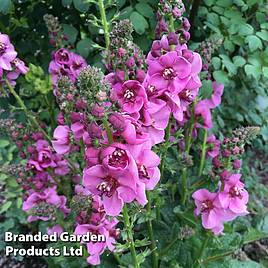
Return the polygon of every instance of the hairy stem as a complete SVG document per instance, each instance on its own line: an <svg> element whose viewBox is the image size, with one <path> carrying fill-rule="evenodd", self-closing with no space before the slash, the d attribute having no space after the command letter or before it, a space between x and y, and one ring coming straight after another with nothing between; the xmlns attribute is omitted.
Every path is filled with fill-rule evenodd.
<svg viewBox="0 0 268 268"><path fill-rule="evenodd" d="M199 167L198 176L199 177L201 176L204 168L205 159L206 155L206 149L207 145L206 147L207 139L207 131L205 128L205 130L202 146L201 158Z"/></svg>
<svg viewBox="0 0 268 268"><path fill-rule="evenodd" d="M202 262L202 258L205 250L209 241L210 237L207 233L206 236L205 240L204 240L202 245L200 251L199 255L196 261L195 267L197 268L200 267L200 263Z"/></svg>
<svg viewBox="0 0 268 268"><path fill-rule="evenodd" d="M113 136L111 132L107 118L104 118L103 123L108 139L109 143L112 144L113 142Z"/></svg>
<svg viewBox="0 0 268 268"><path fill-rule="evenodd" d="M42 132L44 136L45 136L47 140L51 141L51 138L49 136L39 124L35 117L29 112L23 101L20 97L16 92L15 90L11 85L8 80L5 80L7 86L12 95L14 96L17 101L17 102L19 105L23 110L28 119L32 126L37 128L40 132Z"/></svg>
<svg viewBox="0 0 268 268"><path fill-rule="evenodd" d="M130 223L129 215L128 214L128 210L126 205L124 205L123 210L123 215L124 223L126 230L128 242L130 246L130 250L132 258L133 263L133 267L135 268L139 268L140 267L138 261L137 262L137 257L136 253L135 246L133 238L132 229Z"/></svg>
<svg viewBox="0 0 268 268"><path fill-rule="evenodd" d="M164 167L165 163L165 160L168 148L170 136L171 124L171 119L169 119L169 122L167 127L165 131L165 140L162 153L161 156L161 161L160 168L161 176L163 176Z"/></svg>
<svg viewBox="0 0 268 268"><path fill-rule="evenodd" d="M108 25L106 16L105 7L103 1L104 0L98 0L98 3L100 11L101 18L103 30L104 31L104 35L106 47L107 50L109 47L110 41Z"/></svg>
<svg viewBox="0 0 268 268"><path fill-rule="evenodd" d="M150 240L151 242L151 246L150 246L152 253L152 268L157 268L158 266L158 254L156 250L157 250L156 242L154 237L152 224L152 220L150 219L147 224L148 231ZM146 208L148 213L151 214L151 203L150 192L147 192L147 196L148 202Z"/></svg>
<svg viewBox="0 0 268 268"><path fill-rule="evenodd" d="M189 126L188 130L186 134L185 145L185 150L187 155L189 155L191 146L192 136L193 131L195 122L195 114L194 116L195 105L196 101L194 101L192 109L192 114L190 119ZM185 204L187 197L188 192L187 187L187 176L188 170L187 172L187 167L184 167L182 171L182 192L181 199L182 205L186 205Z"/></svg>

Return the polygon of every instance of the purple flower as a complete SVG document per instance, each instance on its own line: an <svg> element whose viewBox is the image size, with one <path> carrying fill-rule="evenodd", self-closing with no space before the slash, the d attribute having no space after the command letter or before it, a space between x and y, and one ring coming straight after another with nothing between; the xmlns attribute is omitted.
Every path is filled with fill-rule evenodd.
<svg viewBox="0 0 268 268"><path fill-rule="evenodd" d="M191 71L191 64L184 58L178 55L176 51L172 51L165 54L161 56L158 60L149 60L148 63L149 66L148 71L149 76L150 74L149 84L153 84L159 90L167 89L171 91L179 93L184 87L188 82Z"/></svg>
<svg viewBox="0 0 268 268"><path fill-rule="evenodd" d="M144 87L137 81L135 80L131 80L124 82L124 83L120 89L115 89L115 92L119 103L122 108L123 111L131 114L140 111L143 105L147 100Z"/></svg>
<svg viewBox="0 0 268 268"><path fill-rule="evenodd" d="M66 202L67 200L65 196L59 196L56 191L55 187L51 188L49 188L45 189L42 193L33 192L27 199L23 204L23 210L29 212L35 208L35 207L41 203L45 203L62 211L65 215L69 213L70 211L71 210L66 207ZM35 221L39 219L45 221L50 220L50 215L46 215L49 214L50 210L46 211L43 211L47 213L43 215L37 215L29 216L28 219L29 222ZM37 212L40 213L40 211Z"/></svg>
<svg viewBox="0 0 268 268"><path fill-rule="evenodd" d="M248 198L248 194L246 190L244 188L244 184L240 181L241 175L242 174L232 174L224 184L224 189L223 191L218 193L218 198L219 202L224 209L229 209L232 213L240 215L244 215L248 214L247 208Z"/></svg>
<svg viewBox="0 0 268 268"><path fill-rule="evenodd" d="M58 126L54 131L53 137L54 139L52 142L53 147L55 151L59 154L65 154L69 152L71 147L69 139L70 129L68 126Z"/></svg>
<svg viewBox="0 0 268 268"><path fill-rule="evenodd" d="M0 68L1 68L5 70L12 70L11 62L16 59L17 53L14 48L14 47L10 42L8 35L0 33Z"/></svg>
<svg viewBox="0 0 268 268"><path fill-rule="evenodd" d="M135 198L137 194L137 184L135 176L130 172L125 172L124 175L119 175L115 176L110 174L102 165L97 165L92 167L85 170L83 177L83 185L94 194L102 196L104 208L106 213L111 216L117 216L121 211L123 207L124 203L128 203L132 202Z"/></svg>
<svg viewBox="0 0 268 268"><path fill-rule="evenodd" d="M207 150L206 152L207 156L213 158L219 155L220 147L220 141L216 139L215 135L211 134L213 135L210 135L207 139Z"/></svg>
<svg viewBox="0 0 268 268"><path fill-rule="evenodd" d="M207 189L200 189L193 193L192 197L194 198L195 203L196 207L195 212L196 216L201 214L202 224L205 229L210 229L216 233L220 233L223 229L222 219L223 217L223 211L216 200L217 195L218 194L209 192Z"/></svg>

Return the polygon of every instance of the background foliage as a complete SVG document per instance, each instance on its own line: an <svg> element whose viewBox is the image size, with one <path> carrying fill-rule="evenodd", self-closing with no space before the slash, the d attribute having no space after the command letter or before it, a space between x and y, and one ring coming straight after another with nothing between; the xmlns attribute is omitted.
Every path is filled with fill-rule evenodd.
<svg viewBox="0 0 268 268"><path fill-rule="evenodd" d="M257 150L249 153L247 159L243 164L243 170L248 188L251 193L250 210L254 212L254 216L236 220L232 227L227 228L225 237L215 238L212 241L217 249L215 252L208 252L206 256L214 256L214 263L205 258L205 267L268 267L267 256L254 244L249 243L261 237L268 232L268 189L267 165L268 161L268 100L268 7L265 0L204 0L195 11L189 12L191 0L185 3L191 19L192 35L190 46L200 51L200 43L210 39L215 46L216 40L221 40L212 54L212 67L209 71L217 81L225 84L223 103L214 115L216 121L215 128L224 134L241 125L257 125L261 127L261 135L256 142ZM20 94L29 108L40 113L42 119L47 121L53 128L56 110L47 69L53 47L49 44L47 30L42 17L48 13L58 17L67 39L64 43L87 59L89 64L102 67L100 51L104 45L103 32L99 25L100 13L93 0L50 0L46 1L24 0L1 0L0 11L0 32L9 34L21 58L30 65L30 72L19 81ZM180 207L167 207L165 211L164 220L157 223L156 230L156 240L161 241L160 249L169 252L162 258L161 267L193 267L193 257L189 252L198 255L195 249L200 248L201 240L184 239L182 226L177 223L177 218L191 227L196 227L196 222L191 213L180 212ZM107 15L111 26L114 19L130 18L134 26L134 40L143 50L148 51L154 36L156 21L157 0L142 1L110 0L106 4ZM17 233L27 230L26 217L20 210L21 202L21 193L14 178L10 178L0 174L1 200L0 212L1 216L0 233L9 230ZM12 153L17 149L4 137L0 137L0 165L17 162ZM77 260L47 259L51 267L77 267ZM14 99L5 100L0 99L1 106L10 112L14 111ZM137 220L140 224L149 217L155 219L157 215L141 214ZM208 83L203 83L202 94L210 94L212 86ZM112 267L111 256L107 256L101 267ZM170 176L174 175L172 163L170 163ZM172 192L172 187L158 190ZM260 242L267 249L267 239ZM200 237L206 237L200 228ZM150 267L149 263L145 262L144 267ZM5 246L1 241L0 250ZM226 255L226 262L221 260ZM173 198L171 193L167 198ZM81 268L86 264L81 262Z"/></svg>

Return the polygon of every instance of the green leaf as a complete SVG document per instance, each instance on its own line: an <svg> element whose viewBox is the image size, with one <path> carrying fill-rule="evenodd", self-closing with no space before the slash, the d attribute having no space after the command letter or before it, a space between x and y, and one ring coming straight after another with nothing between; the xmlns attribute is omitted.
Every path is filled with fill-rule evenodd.
<svg viewBox="0 0 268 268"><path fill-rule="evenodd" d="M261 74L261 69L260 67L255 65L248 64L244 66L245 70L245 71L248 76L252 76L257 79L259 79L259 78Z"/></svg>
<svg viewBox="0 0 268 268"><path fill-rule="evenodd" d="M241 35L248 35L253 34L254 30L254 29L250 24L244 23L239 25L239 30L238 30Z"/></svg>
<svg viewBox="0 0 268 268"><path fill-rule="evenodd" d="M88 11L90 4L91 3L89 3L85 0L73 0L74 6L76 9L82 13L84 13Z"/></svg>
<svg viewBox="0 0 268 268"><path fill-rule="evenodd" d="M142 34L143 34L148 27L149 26L146 20L142 15L135 11L131 13L130 18L130 19L133 24L133 26L136 32L141 35Z"/></svg>
<svg viewBox="0 0 268 268"><path fill-rule="evenodd" d="M218 57L213 57L212 60L212 64L215 70L216 70L220 69L221 65L221 59Z"/></svg>
<svg viewBox="0 0 268 268"><path fill-rule="evenodd" d="M4 14L7 14L8 13L10 9L12 4L11 0L1 0L0 3L1 1L0 6L0 12Z"/></svg>
<svg viewBox="0 0 268 268"><path fill-rule="evenodd" d="M200 90L201 95L203 99L209 99L211 96L213 91L212 86L212 81L210 80L204 80L202 84L202 86Z"/></svg>
<svg viewBox="0 0 268 268"><path fill-rule="evenodd" d="M65 7L67 7L71 5L72 4L72 0L62 0L62 5Z"/></svg>
<svg viewBox="0 0 268 268"><path fill-rule="evenodd" d="M248 43L250 51L252 51L252 52L258 49L258 48L261 49L262 49L263 45L262 47L262 43L261 41L258 37L254 35L249 35L251 36L247 36L246 41Z"/></svg>
<svg viewBox="0 0 268 268"><path fill-rule="evenodd" d="M221 59L222 57L222 62L224 66L225 66L228 71L229 74L231 75L235 75L237 73L237 69L236 65L232 63L231 59L226 55L220 55Z"/></svg>
<svg viewBox="0 0 268 268"><path fill-rule="evenodd" d="M233 59L234 64L238 67L241 67L245 65L246 61L243 57L239 56L234 56Z"/></svg>
<svg viewBox="0 0 268 268"><path fill-rule="evenodd" d="M154 11L151 6L146 3L142 2L137 4L136 3L135 8L136 10L145 17L150 18L154 16Z"/></svg>
<svg viewBox="0 0 268 268"><path fill-rule="evenodd" d="M77 51L82 57L87 58L90 52L93 48L92 45L92 41L90 39L86 38L82 40L80 40L77 44Z"/></svg>
<svg viewBox="0 0 268 268"><path fill-rule="evenodd" d="M261 131L260 132L262 136L262 139L263 137L264 141L268 141L268 126L263 126L262 128L261 126Z"/></svg>
<svg viewBox="0 0 268 268"><path fill-rule="evenodd" d="M256 32L256 35L262 39L262 40L267 41L268 41L268 31L266 30L262 30L258 32Z"/></svg>
<svg viewBox="0 0 268 268"><path fill-rule="evenodd" d="M262 70L263 76L267 78L268 78L268 67L263 67Z"/></svg>
<svg viewBox="0 0 268 268"><path fill-rule="evenodd" d="M262 239L268 238L268 233L259 231L259 230L252 228L249 231L243 235L243 244L249 243Z"/></svg>
<svg viewBox="0 0 268 268"><path fill-rule="evenodd" d="M73 43L75 43L78 33L77 29L71 25L67 24L62 24L64 32L64 33L68 38L68 42Z"/></svg>
<svg viewBox="0 0 268 268"><path fill-rule="evenodd" d="M225 49L231 52L233 52L235 50L235 46L234 45L230 40L226 39L223 44Z"/></svg>
<svg viewBox="0 0 268 268"><path fill-rule="evenodd" d="M228 82L228 76L226 72L224 71L220 70L218 71L214 71L213 74L214 79L219 83L223 83L224 84Z"/></svg>
<svg viewBox="0 0 268 268"><path fill-rule="evenodd" d="M266 96L258 95L256 98L256 108L261 111L264 111L267 107L268 109L268 96Z"/></svg>
<svg viewBox="0 0 268 268"><path fill-rule="evenodd" d="M0 142L0 148L4 148L8 146L10 143L8 140L1 139Z"/></svg>
<svg viewBox="0 0 268 268"><path fill-rule="evenodd" d="M4 203L0 208L0 214L1 214L8 210L12 204L12 201L8 201Z"/></svg>

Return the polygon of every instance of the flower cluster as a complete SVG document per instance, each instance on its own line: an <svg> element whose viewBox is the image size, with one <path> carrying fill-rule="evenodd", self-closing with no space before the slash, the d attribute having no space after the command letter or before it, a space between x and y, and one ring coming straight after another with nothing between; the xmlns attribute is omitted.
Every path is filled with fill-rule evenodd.
<svg viewBox="0 0 268 268"><path fill-rule="evenodd" d="M16 52L14 47L11 43L9 38L8 35L0 33L0 85L1 87L5 84L5 80L9 81L10 84L14 86L16 84L16 80L19 76L21 74L26 74L28 71L28 67L25 66L24 62L17 57L17 52ZM2 95L7 95L3 92L1 92Z"/></svg>
<svg viewBox="0 0 268 268"><path fill-rule="evenodd" d="M66 49L62 48L53 53L53 60L50 62L49 67L49 72L52 76L52 83L55 87L60 76L67 76L70 80L74 82L82 69L82 68L86 66L86 61L79 55L69 51Z"/></svg>
<svg viewBox="0 0 268 268"><path fill-rule="evenodd" d="M231 138L225 138L222 142L216 139L215 135L208 133L212 128L212 110L220 105L224 86L211 80L212 93L209 98L203 99L198 96L202 85L199 77L202 70L202 61L200 55L189 48L186 43L190 37L189 31L190 25L188 20L182 16L185 8L181 0L159 2L157 34L160 38L152 43L151 49L146 57L134 43L131 35L133 30L131 23L127 20L116 22L109 36L110 41L104 54L104 61L107 71L105 75L100 69L88 65L82 57L64 48L59 49L53 53L49 67L54 89L54 94L60 110L57 117L57 124L51 139L44 129L47 127L41 123L39 130L26 128L12 119L0 121L0 126L8 129L19 150L20 155L26 163L23 169L11 169L24 190L23 210L29 214L28 221L42 220L48 222L48 232L61 232L65 229L78 235L88 232L105 236L105 241L81 243L86 244L89 255L87 262L93 265L100 265L100 256L107 249L113 252L120 232L116 228L121 212L126 217L126 204L135 203L144 207L147 203L147 192L155 189L160 180L164 165L159 168L161 160L165 159L171 146L176 145L179 152L177 159L183 164L183 178L187 180L187 167L193 166L195 160L191 154L191 143L198 140L198 134L205 132L202 150L202 157L212 161L211 177L218 179L216 192L211 192L206 189L200 189L191 194L196 204L195 215L201 215L203 227L217 234L222 234L224 227L224 223L247 214L248 194L238 172L241 166L241 157L245 143L258 131L252 127L235 130ZM27 69L23 63L18 64L17 54L7 36L0 34L0 76L12 81L13 73L26 73ZM62 44L61 28L56 17L45 15L45 19L53 45ZM192 230L182 227L181 240L195 234ZM184 206L190 190L184 188L180 193ZM170 19L170 28L166 23L166 18ZM129 233L129 225L126 220L125 226ZM202 160L199 174L202 175ZM187 188L187 181L181 184ZM212 53L209 49L207 60ZM162 159L157 155L160 151Z"/></svg>
<svg viewBox="0 0 268 268"><path fill-rule="evenodd" d="M224 228L223 223L233 220L238 216L243 216L248 214L247 205L249 197L247 192L244 187L244 183L241 180L241 174L237 173L241 167L241 156L244 152L244 145L251 140L260 132L258 127L243 127L233 131L233 136L230 138L224 138L222 143L212 135L207 139L207 156L212 158L213 170L212 176L219 179L218 190L214 193L209 192L207 189L200 189L193 193L194 200L197 207L195 211L196 216L201 214L203 227L211 230L216 234L221 234Z"/></svg>

